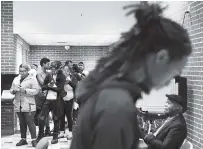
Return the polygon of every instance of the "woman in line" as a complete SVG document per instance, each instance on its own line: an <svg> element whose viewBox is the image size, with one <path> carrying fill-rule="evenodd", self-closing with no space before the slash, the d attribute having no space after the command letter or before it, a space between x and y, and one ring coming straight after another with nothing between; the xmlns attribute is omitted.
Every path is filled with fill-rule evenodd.
<svg viewBox="0 0 203 149"><path fill-rule="evenodd" d="M51 142L51 144L55 144L58 143L58 137L60 117L63 115L64 110L64 105L63 98L66 94L66 92L64 90L64 86L66 78L61 69L61 65L62 65L60 61L55 61L51 63L51 73L48 74L45 78L44 83L42 89L42 91L51 91L55 92L56 97L50 97L53 99L49 99L48 94L47 93L46 100L39 115L39 134L37 140L38 143L44 136L44 132L45 120L49 115L50 110L51 111L53 115L52 115L54 123L53 138Z"/></svg>
<svg viewBox="0 0 203 149"><path fill-rule="evenodd" d="M181 70L183 69L192 50L191 43L187 31L174 21L161 16L163 10L158 4L142 4L138 5L130 6L124 8L133 8L128 14L135 14L137 22L131 29L130 31L122 35L121 39L107 56L99 60L96 67L87 77L87 78L80 82L76 91L76 95L82 104L79 114L79 118L77 122L77 128L72 140L70 149L129 149L136 148L139 140L139 131L135 104L138 99L143 97L141 96L142 92L148 93L153 89L158 89L163 87L168 84L173 77L180 74Z"/></svg>
<svg viewBox="0 0 203 149"><path fill-rule="evenodd" d="M29 75L29 65L25 64L21 64L19 67L19 75L14 79L10 90L12 94L15 94L15 97L13 102L14 106L14 110L17 114L20 122L20 127L21 139L16 145L16 146L20 146L28 144L27 143L26 139L27 129L27 125L31 134L32 144L33 147L36 147L36 127L34 123L34 117L36 109L35 96L36 95L38 94L40 88L39 87L36 77L32 75Z"/></svg>
<svg viewBox="0 0 203 149"><path fill-rule="evenodd" d="M75 90L77 83L78 82L76 78L70 71L70 70L69 66L65 65L63 69L63 72L66 77L66 82L64 86L64 90L68 93L67 94L64 98L63 96L64 102L64 114L61 116L60 121L60 133L58 137L60 138L67 137L68 140L72 139L72 135L73 119L72 115L73 111L73 104L75 100ZM65 130L65 116L67 117L68 125L68 131ZM64 133L65 131L65 135Z"/></svg>

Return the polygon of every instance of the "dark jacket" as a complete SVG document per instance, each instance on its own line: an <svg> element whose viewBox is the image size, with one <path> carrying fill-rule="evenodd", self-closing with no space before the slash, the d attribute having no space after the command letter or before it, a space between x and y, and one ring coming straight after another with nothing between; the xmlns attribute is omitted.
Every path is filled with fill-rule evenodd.
<svg viewBox="0 0 203 149"><path fill-rule="evenodd" d="M65 94L64 87L66 79L66 78L62 71L60 69L57 74L56 81L56 86L58 87L48 87L48 84L52 81L53 77L53 75L52 74L48 74L45 79L44 82L44 86L43 84L42 90L51 90L57 92L57 99L52 101L53 102L54 102L53 112L54 116L58 117L59 118L63 113L64 105L63 98L64 94L63 96L64 92Z"/></svg>
<svg viewBox="0 0 203 149"><path fill-rule="evenodd" d="M135 103L137 99L141 97L141 90L133 86L129 83L117 81L113 81L115 82L110 82L102 87L87 100L81 108L80 111L75 132L73 135L73 138L70 149L129 149L136 148L139 138L139 134L136 111L135 108ZM130 89L134 91L134 93L127 90Z"/></svg>
<svg viewBox="0 0 203 149"><path fill-rule="evenodd" d="M187 128L185 120L182 114L179 114L167 123L159 132L156 137L154 137L149 140L144 140L148 142L149 149L180 149L181 146L184 141L185 138L186 140L187 134Z"/></svg>

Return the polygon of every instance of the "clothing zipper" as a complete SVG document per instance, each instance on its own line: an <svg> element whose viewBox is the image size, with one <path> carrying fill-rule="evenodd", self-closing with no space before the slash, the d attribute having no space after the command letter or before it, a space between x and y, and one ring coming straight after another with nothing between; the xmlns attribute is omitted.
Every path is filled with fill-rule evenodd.
<svg viewBox="0 0 203 149"><path fill-rule="evenodd" d="M31 115L31 104L29 102L29 115Z"/></svg>

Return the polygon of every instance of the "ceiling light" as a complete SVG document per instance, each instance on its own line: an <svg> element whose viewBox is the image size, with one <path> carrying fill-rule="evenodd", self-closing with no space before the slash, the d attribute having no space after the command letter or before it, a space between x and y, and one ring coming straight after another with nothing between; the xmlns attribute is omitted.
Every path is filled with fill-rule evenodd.
<svg viewBox="0 0 203 149"><path fill-rule="evenodd" d="M65 46L65 49L68 50L70 49L70 46Z"/></svg>

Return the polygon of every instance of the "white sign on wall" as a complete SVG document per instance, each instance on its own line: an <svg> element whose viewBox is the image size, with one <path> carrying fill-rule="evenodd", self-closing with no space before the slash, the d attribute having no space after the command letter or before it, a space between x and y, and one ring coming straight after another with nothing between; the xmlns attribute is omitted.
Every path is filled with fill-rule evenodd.
<svg viewBox="0 0 203 149"><path fill-rule="evenodd" d="M22 56L22 45L18 43L17 42L16 56L16 74L20 73L19 72L19 66L23 63Z"/></svg>

